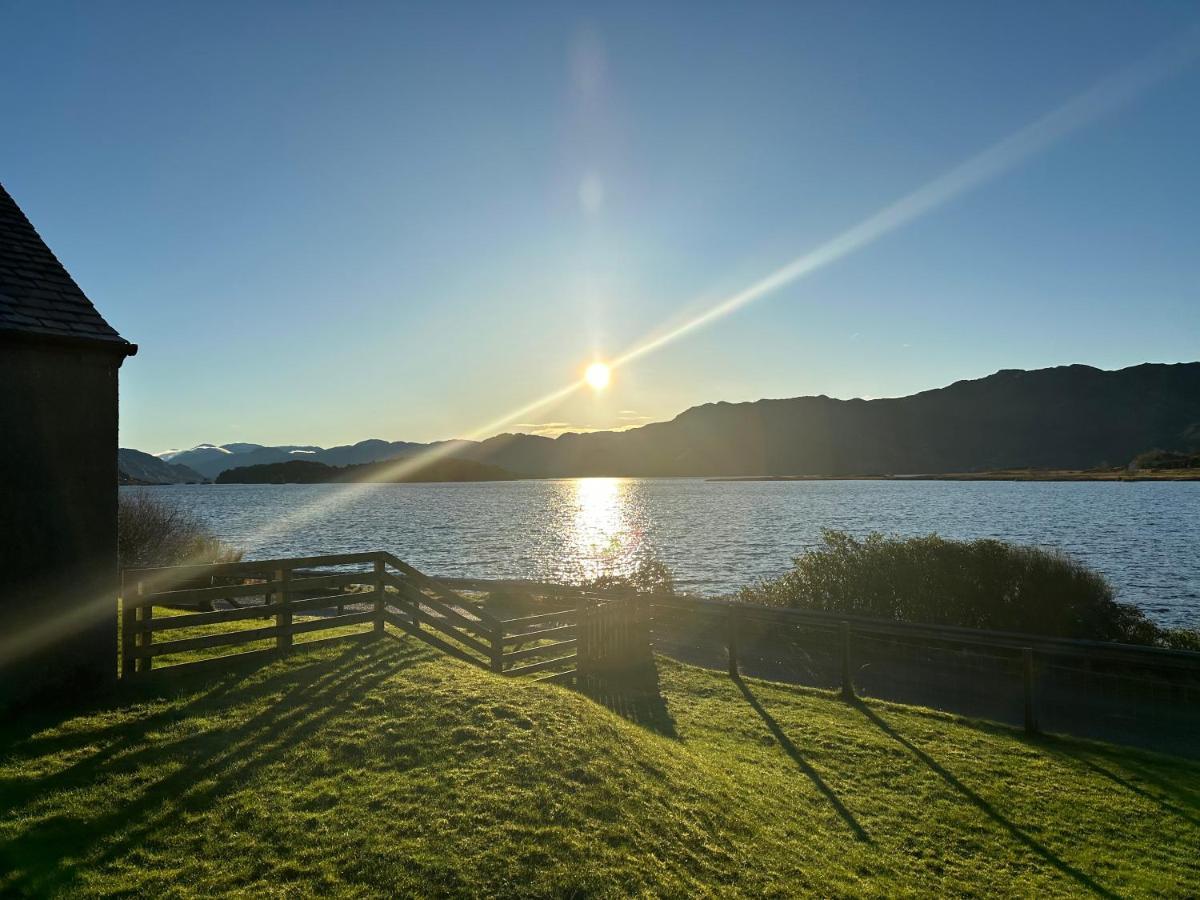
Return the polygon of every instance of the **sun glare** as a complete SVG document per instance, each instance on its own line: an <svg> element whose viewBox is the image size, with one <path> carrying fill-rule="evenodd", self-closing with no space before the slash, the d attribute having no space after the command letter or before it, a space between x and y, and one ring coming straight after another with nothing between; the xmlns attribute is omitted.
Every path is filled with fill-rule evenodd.
<svg viewBox="0 0 1200 900"><path fill-rule="evenodd" d="M611 376L611 371L609 366L603 363L597 362L590 365L587 369L585 373L584 379L589 386L596 390L602 390L609 384Z"/></svg>

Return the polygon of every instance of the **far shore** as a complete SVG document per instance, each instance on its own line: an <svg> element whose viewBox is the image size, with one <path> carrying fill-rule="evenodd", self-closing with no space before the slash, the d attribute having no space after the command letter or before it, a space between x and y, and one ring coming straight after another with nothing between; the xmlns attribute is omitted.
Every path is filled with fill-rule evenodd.
<svg viewBox="0 0 1200 900"><path fill-rule="evenodd" d="M710 477L705 481L720 482L828 481L857 480L929 481L1054 481L1058 482L1079 481L1127 482L1144 481L1200 481L1200 470L1192 469L1131 471L1125 469L1115 470L1060 470L1014 469L978 472L884 475L783 475Z"/></svg>

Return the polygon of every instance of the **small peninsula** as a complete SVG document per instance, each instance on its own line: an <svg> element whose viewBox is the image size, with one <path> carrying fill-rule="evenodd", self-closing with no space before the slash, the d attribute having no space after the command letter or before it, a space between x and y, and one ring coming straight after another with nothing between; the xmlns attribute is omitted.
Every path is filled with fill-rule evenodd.
<svg viewBox="0 0 1200 900"><path fill-rule="evenodd" d="M394 459L371 463L341 466L331 466L317 461L297 460L233 468L220 473L215 480L217 484L305 484L328 483L421 483L499 481L514 480L518 477L498 466L455 458L438 459L422 462L414 458L399 457Z"/></svg>

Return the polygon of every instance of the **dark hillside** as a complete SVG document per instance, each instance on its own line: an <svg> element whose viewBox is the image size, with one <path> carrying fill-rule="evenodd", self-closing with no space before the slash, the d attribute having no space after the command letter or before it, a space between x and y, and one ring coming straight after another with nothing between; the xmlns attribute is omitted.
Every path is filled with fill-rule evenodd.
<svg viewBox="0 0 1200 900"><path fill-rule="evenodd" d="M1149 447L1181 452L1200 449L1200 363L1147 364L1112 372L1079 365L1032 371L1010 370L901 398L838 400L823 396L738 403L707 404L687 410L673 420L626 431L563 435L555 440L525 435L502 435L461 453L524 475L616 475L645 476L922 474L1017 468L1085 469L1125 463Z"/></svg>
<svg viewBox="0 0 1200 900"><path fill-rule="evenodd" d="M397 471L396 466L404 461L402 457L395 460L359 465L329 466L320 462L301 460L235 468L224 471L215 479L218 484L276 484L347 483L355 482L380 483L457 482L510 480L515 476L495 466L468 460L450 458L430 461L413 470L407 468Z"/></svg>
<svg viewBox="0 0 1200 900"><path fill-rule="evenodd" d="M117 456L118 484L137 485L170 484L181 483L202 483L206 480L202 475L185 465L170 463L152 455L128 448L119 448Z"/></svg>

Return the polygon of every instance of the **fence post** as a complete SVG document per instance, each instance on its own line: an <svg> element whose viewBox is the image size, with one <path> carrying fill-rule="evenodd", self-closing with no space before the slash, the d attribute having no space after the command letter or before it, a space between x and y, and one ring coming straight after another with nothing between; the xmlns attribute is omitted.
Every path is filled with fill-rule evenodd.
<svg viewBox="0 0 1200 900"><path fill-rule="evenodd" d="M274 573L276 581L281 583L275 596L278 607L276 614L276 649L281 654L286 654L292 649L292 611L287 607L289 569L279 569Z"/></svg>
<svg viewBox="0 0 1200 900"><path fill-rule="evenodd" d="M502 625L498 625L493 627L490 633L490 647L491 651L490 662L491 671L497 674L503 674L504 629Z"/></svg>
<svg viewBox="0 0 1200 900"><path fill-rule="evenodd" d="M138 625L136 643L139 648L148 648L152 646L153 640L153 632L148 629L153 619L153 604L144 604L144 582L140 579L136 583L137 607L135 613L135 619ZM135 669L138 673L147 674L153 669L153 659L147 656L137 658Z"/></svg>
<svg viewBox="0 0 1200 900"><path fill-rule="evenodd" d="M852 674L851 659L851 626L849 622L845 621L840 623L841 651L841 697L846 700L852 700L855 696Z"/></svg>
<svg viewBox="0 0 1200 900"><path fill-rule="evenodd" d="M130 602L126 580L126 575L123 570L120 575L120 594L121 602L120 615L121 637L121 657L120 678L126 678L133 674L136 662L133 654L136 638L136 633L134 629L134 608Z"/></svg>
<svg viewBox="0 0 1200 900"><path fill-rule="evenodd" d="M374 561L375 582L374 627L375 633L382 633L385 629L384 609L385 605L385 564L383 559L381 555Z"/></svg>
<svg viewBox="0 0 1200 900"><path fill-rule="evenodd" d="M407 588L407 593L401 590L401 599L406 600L411 606L408 616L410 624L414 630L421 630L420 611L420 600L423 595L419 587L414 584L411 578L407 578L403 581Z"/></svg>
<svg viewBox="0 0 1200 900"><path fill-rule="evenodd" d="M577 674L584 677L590 676L593 671L593 661L595 656L593 634L594 618L591 614L591 606L589 598L584 596L577 599L575 606L576 610L576 636L577 642L576 649L577 653L576 668Z"/></svg>
<svg viewBox="0 0 1200 900"><path fill-rule="evenodd" d="M1032 648L1027 647L1022 649L1023 661L1024 715L1025 730L1027 734L1035 734L1039 732L1036 712L1035 679L1035 667L1034 652Z"/></svg>
<svg viewBox="0 0 1200 900"><path fill-rule="evenodd" d="M727 639L728 657L728 671L730 676L736 679L739 675L738 644L738 634L739 618L736 605L729 608L727 625L728 631Z"/></svg>

